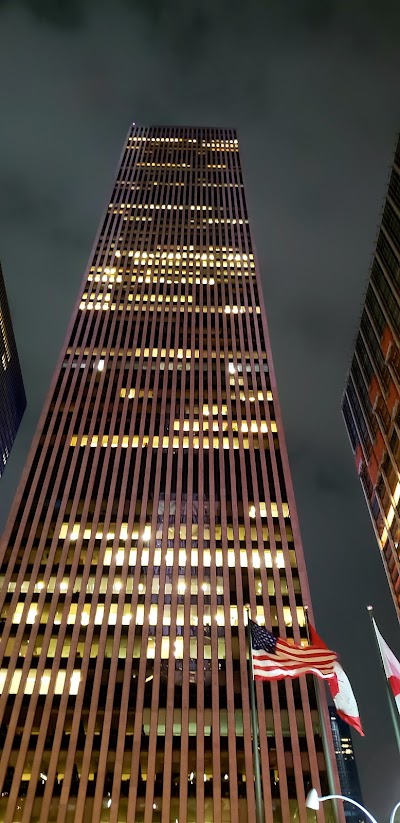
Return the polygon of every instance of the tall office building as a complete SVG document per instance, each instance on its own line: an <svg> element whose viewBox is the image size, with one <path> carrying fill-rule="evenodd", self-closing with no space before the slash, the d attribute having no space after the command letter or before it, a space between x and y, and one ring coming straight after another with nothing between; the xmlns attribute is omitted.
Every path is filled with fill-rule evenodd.
<svg viewBox="0 0 400 823"><path fill-rule="evenodd" d="M357 470L361 481L394 601L400 617L400 427L400 159L400 142L399 138L380 228L353 358L343 400L343 414L354 454Z"/></svg>
<svg viewBox="0 0 400 823"><path fill-rule="evenodd" d="M249 601L253 617L296 642L306 641L303 606L309 594L276 389L258 272L249 228L236 135L233 130L198 128L132 128L127 138L110 201L103 218L60 359L5 534L2 552L0 696L0 820L5 821L64 821L243 823L256 819L244 606ZM313 679L257 685L263 793L267 820L306 822L305 793L312 785L326 789L326 772Z"/></svg>
<svg viewBox="0 0 400 823"><path fill-rule="evenodd" d="M342 795L349 797L363 806L363 802L357 766L354 751L351 732L348 724L340 718L333 706L329 706L331 728ZM345 810L345 816L347 823L366 823L366 819L364 813L356 807L346 803Z"/></svg>
<svg viewBox="0 0 400 823"><path fill-rule="evenodd" d="M26 407L26 398L12 324L2 271L0 265L0 478L3 473L23 415Z"/></svg>

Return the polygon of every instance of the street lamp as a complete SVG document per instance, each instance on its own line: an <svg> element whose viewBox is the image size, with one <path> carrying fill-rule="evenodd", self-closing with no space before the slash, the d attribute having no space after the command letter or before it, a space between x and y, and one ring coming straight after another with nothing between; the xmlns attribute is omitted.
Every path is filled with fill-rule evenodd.
<svg viewBox="0 0 400 823"><path fill-rule="evenodd" d="M320 797L315 789L312 787L306 798L306 807L317 811L321 802L332 799L339 799L348 802L362 810L373 823L377 823L376 819L372 816L368 810L359 803L351 798L337 794L332 794ZM394 823L395 816L397 811L400 807L400 800L392 810L389 823Z"/></svg>
<svg viewBox="0 0 400 823"><path fill-rule="evenodd" d="M333 794L319 797L317 792L313 787L308 794L306 800L306 807L314 810L318 810L321 802L332 799L340 799L349 802L363 811L373 823L377 823L376 819L360 804L356 801L350 798L337 794Z"/></svg>

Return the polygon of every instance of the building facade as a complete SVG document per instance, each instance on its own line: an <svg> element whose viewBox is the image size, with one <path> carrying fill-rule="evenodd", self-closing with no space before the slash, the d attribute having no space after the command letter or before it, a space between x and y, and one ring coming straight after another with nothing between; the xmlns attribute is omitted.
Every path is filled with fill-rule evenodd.
<svg viewBox="0 0 400 823"><path fill-rule="evenodd" d="M361 789L352 741L352 737L349 725L339 717L333 705L329 709L332 735L334 744L337 766L342 794L363 805ZM345 816L347 823L366 823L366 818L362 811L349 804L345 804Z"/></svg>
<svg viewBox="0 0 400 823"><path fill-rule="evenodd" d="M357 468L369 510L397 612L400 618L400 556L399 551L400 529L400 279L400 142L399 138L380 228L353 358L343 398L343 413Z"/></svg>
<svg viewBox="0 0 400 823"><path fill-rule="evenodd" d="M126 141L111 197L96 240L73 317L5 533L1 552L0 735L0 820L5 821L64 821L243 823L256 819L244 608L250 602L252 617L297 642L307 642L303 605L310 602L259 279L249 227L236 133L232 130L197 128L133 128ZM313 679L256 685L266 821L306 821L305 796L311 786L327 791L326 770ZM326 803L318 821L331 818Z"/></svg>
<svg viewBox="0 0 400 823"><path fill-rule="evenodd" d="M3 473L24 412L26 407L26 399L22 375L14 335L2 270L0 265L0 478Z"/></svg>

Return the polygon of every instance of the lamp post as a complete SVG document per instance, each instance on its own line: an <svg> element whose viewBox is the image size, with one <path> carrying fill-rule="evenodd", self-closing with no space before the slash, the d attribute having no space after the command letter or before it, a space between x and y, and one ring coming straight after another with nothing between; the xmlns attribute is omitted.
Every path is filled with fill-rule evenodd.
<svg viewBox="0 0 400 823"><path fill-rule="evenodd" d="M359 803L351 798L338 794L332 794L320 797L317 792L316 789L312 788L306 798L306 807L317 811L321 802L332 799L339 799L348 802L362 810L373 823L377 823L376 819L372 816L368 810ZM389 823L394 823L396 813L400 806L400 800L392 810Z"/></svg>

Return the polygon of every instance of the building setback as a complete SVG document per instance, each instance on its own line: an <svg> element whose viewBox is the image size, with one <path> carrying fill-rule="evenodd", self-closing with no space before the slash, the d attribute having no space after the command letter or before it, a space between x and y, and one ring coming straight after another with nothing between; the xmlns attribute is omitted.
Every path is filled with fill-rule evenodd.
<svg viewBox="0 0 400 823"><path fill-rule="evenodd" d="M2 271L0 265L0 477L3 473L26 406L26 398L19 361Z"/></svg>
<svg viewBox="0 0 400 823"><path fill-rule="evenodd" d="M5 821L65 821L241 823L256 820L244 607L249 601L253 618L297 642L307 642L303 606L310 600L270 350L260 280L251 239L235 130L210 128L131 127L110 199L96 240L73 317L5 533L1 554L0 731L0 820ZM311 786L328 791L313 678L256 686L266 820L306 822L305 795ZM326 803L317 820L331 819Z"/></svg>
<svg viewBox="0 0 400 823"><path fill-rule="evenodd" d="M399 551L400 529L400 273L400 142L399 138L380 228L353 358L343 398L343 413L357 468L369 510L397 612L400 617L400 558Z"/></svg>

